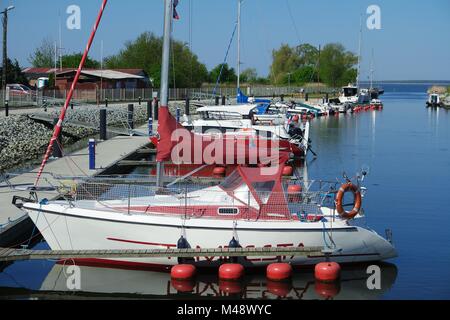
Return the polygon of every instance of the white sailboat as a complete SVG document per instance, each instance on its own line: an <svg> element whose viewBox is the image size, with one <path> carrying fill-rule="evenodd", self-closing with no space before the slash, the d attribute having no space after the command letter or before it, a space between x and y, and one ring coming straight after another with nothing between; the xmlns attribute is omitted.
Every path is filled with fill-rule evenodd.
<svg viewBox="0 0 450 320"><path fill-rule="evenodd" d="M292 183L282 179L284 169L291 156L290 151L279 150L270 156L275 161L273 166L240 166L219 185L206 188L163 188L163 162L170 158L171 149L168 145L174 125L167 106L168 100L169 48L173 5L172 0L165 0L165 17L159 133L161 142L158 146L158 181L156 187L129 186L124 190L118 186L95 183L84 183L78 186L77 192L65 200L32 202L26 201L18 206L26 211L52 250L164 249L180 247L203 248L216 248L228 246L232 238L243 247L323 247L323 255L288 257L257 257L239 259L241 264L248 266L264 266L275 261L283 261L296 265L312 265L327 259L342 263L350 263L390 259L396 256L396 251L392 243L371 230L359 226L354 222L362 217L362 191L358 182L355 186L348 181L339 190L333 185L313 191L310 182ZM177 264L178 260L170 257L162 258L125 258L118 259L93 259L91 263L137 266L147 265L168 266ZM220 265L224 260L219 257L203 257L191 262L197 265L208 267ZM356 200L352 212L345 211L342 201L345 191L352 191Z"/></svg>
<svg viewBox="0 0 450 320"><path fill-rule="evenodd" d="M352 222L362 218L360 210L354 218L339 215L334 206L335 193L323 190L292 193L292 186L281 179L282 165L274 175L261 175L261 168L239 168L218 186L187 192L183 190L168 190L161 194L149 188L134 188L129 199L130 189L120 192L122 198L118 196L118 191L111 186L104 186L103 193L98 192L101 186L80 186L79 195L75 201L54 201L42 203L26 203L22 205L53 250L165 249L176 248L181 237L193 248L218 248L227 246L234 237L242 247L322 247L330 253L318 256L244 258L239 262L246 266L263 266L275 261L282 261L297 265L313 265L327 258L340 263L350 263L385 260L396 256L396 251L391 243L371 230L360 227ZM110 260L110 264L122 264L134 266L147 265L158 265L169 266L179 263L175 258L164 258L122 259ZM221 258L204 257L196 259L195 264L208 267L222 264ZM95 259L91 261L105 264L104 260ZM298 190L306 190L306 185L302 185ZM149 194L144 197L137 194ZM81 200L84 193L86 200Z"/></svg>

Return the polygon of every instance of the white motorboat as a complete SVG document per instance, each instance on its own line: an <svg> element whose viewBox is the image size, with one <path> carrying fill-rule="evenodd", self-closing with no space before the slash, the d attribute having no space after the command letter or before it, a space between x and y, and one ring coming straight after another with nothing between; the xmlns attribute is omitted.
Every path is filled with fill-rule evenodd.
<svg viewBox="0 0 450 320"><path fill-rule="evenodd" d="M185 127L192 130L196 133L223 133L245 129L252 129L260 133L269 133L265 136L270 136L281 139L291 139L286 129L286 125L288 120L284 114L271 112L268 104L240 104L238 105L216 106L206 106L196 109L200 119L193 120L187 119L181 124Z"/></svg>
<svg viewBox="0 0 450 320"><path fill-rule="evenodd" d="M282 112L275 110L267 103L249 104L244 104L224 106L206 106L196 109L200 119L192 120L186 117L182 125L187 129L198 134L213 134L234 133L241 134L244 132L252 132L256 135L270 139L287 141L296 149L303 150L298 156L305 156L309 146L309 133L310 127L309 123L297 123L293 131L291 120L286 117L286 111Z"/></svg>

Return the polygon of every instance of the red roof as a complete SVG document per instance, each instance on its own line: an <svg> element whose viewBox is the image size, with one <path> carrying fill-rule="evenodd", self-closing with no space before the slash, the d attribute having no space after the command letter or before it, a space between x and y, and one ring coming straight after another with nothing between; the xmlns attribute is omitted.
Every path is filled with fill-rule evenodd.
<svg viewBox="0 0 450 320"><path fill-rule="evenodd" d="M37 68L29 67L31 68L26 68L22 71L26 74L50 74L55 72L55 68ZM146 72L142 69L110 69L112 70L130 74L135 75L140 75ZM76 68L63 68L62 71L58 68L56 70L57 74L61 72L64 73L77 70ZM86 68L82 70L100 70L98 69L90 69Z"/></svg>

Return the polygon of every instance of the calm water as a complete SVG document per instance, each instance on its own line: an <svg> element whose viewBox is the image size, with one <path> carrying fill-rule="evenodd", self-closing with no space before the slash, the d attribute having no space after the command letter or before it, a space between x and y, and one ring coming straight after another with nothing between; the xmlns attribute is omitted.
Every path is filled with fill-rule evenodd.
<svg viewBox="0 0 450 320"><path fill-rule="evenodd" d="M382 291L371 291L367 289L365 267L345 268L340 286L317 287L310 271L297 273L291 285L267 283L263 274L253 274L240 284L231 285L218 282L214 274L201 276L195 284L171 283L169 275L163 273L82 267L82 292L76 294L82 297L110 296L112 292L121 297L174 297L210 297L223 296L250 298L275 298L279 295L294 299L322 299L326 298L347 299L450 299L450 205L450 112L443 110L429 110L425 108L427 85L385 85L386 93L383 97L385 108L382 112L368 112L350 116L333 117L314 120L312 124L312 136L319 158L308 162L308 172L310 179L330 179L341 178L343 172L352 177L363 167L370 167L370 173L365 182L369 190L364 202L368 225L383 235L386 228L392 229L394 242L399 252L399 257L382 266ZM0 298L7 296L17 298L40 297L37 291L42 290L68 295L74 295L66 290L66 277L61 266L49 261L15 263L6 267L0 275ZM46 243L40 243L37 248L46 248ZM47 293L44 297L57 297L52 293ZM185 289L192 293L182 293Z"/></svg>

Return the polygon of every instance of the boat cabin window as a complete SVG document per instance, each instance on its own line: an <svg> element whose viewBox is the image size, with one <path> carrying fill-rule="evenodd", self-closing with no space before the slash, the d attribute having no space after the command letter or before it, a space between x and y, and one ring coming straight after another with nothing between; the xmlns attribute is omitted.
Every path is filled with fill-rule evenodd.
<svg viewBox="0 0 450 320"><path fill-rule="evenodd" d="M345 97L347 97L356 96L358 92L358 89L355 87L346 87L344 88L343 89L343 93Z"/></svg>
<svg viewBox="0 0 450 320"><path fill-rule="evenodd" d="M214 111L200 111L199 114L202 120L232 120L241 119L244 117L238 113L234 112Z"/></svg>
<svg viewBox="0 0 450 320"><path fill-rule="evenodd" d="M239 214L239 210L238 208L230 207L232 208L227 208L223 207L225 208L219 208L218 210L218 214L221 215L226 215L228 216L233 215L237 215Z"/></svg>
<svg viewBox="0 0 450 320"><path fill-rule="evenodd" d="M241 176L237 170L236 170L224 180L223 181L220 185L221 188L226 191L233 191L235 190L243 184L244 182Z"/></svg>
<svg viewBox="0 0 450 320"><path fill-rule="evenodd" d="M236 170L222 182L219 186L226 192L239 201L244 204L249 205L255 208L259 208L258 203L254 197L249 187L245 182L237 170Z"/></svg>
<svg viewBox="0 0 450 320"><path fill-rule="evenodd" d="M260 199L262 203L266 204L268 201L272 193L272 191L275 185L275 181L267 181L265 182L254 182L253 181L252 186Z"/></svg>

